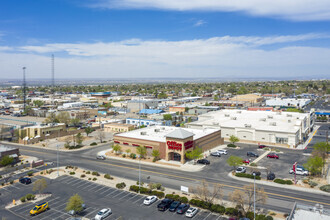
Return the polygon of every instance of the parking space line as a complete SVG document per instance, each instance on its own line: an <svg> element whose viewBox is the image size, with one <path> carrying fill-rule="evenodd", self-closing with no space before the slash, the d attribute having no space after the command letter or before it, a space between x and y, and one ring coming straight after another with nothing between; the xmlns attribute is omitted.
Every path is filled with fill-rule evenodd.
<svg viewBox="0 0 330 220"><path fill-rule="evenodd" d="M88 182L90 183L85 186L80 188L80 189L84 189L85 190L90 187L92 187L96 184L92 182Z"/></svg>
<svg viewBox="0 0 330 220"><path fill-rule="evenodd" d="M64 177L59 180L64 183L65 183L71 180L73 177L65 175L66 176L62 176Z"/></svg>
<svg viewBox="0 0 330 220"><path fill-rule="evenodd" d="M220 214L216 220L217 220L221 217Z"/></svg>
<svg viewBox="0 0 330 220"><path fill-rule="evenodd" d="M120 198L119 199L119 200L124 198L129 195L131 195L131 193L129 191L128 194Z"/></svg>
<svg viewBox="0 0 330 220"><path fill-rule="evenodd" d="M139 194L133 193L131 194L136 194L134 196L127 200L128 201L132 200L130 199L137 197L135 196L139 196Z"/></svg>
<svg viewBox="0 0 330 220"><path fill-rule="evenodd" d="M114 189L110 187L108 187L108 189L103 192L104 194L108 191Z"/></svg>
<svg viewBox="0 0 330 220"><path fill-rule="evenodd" d="M83 217L88 218L92 218L87 216L92 216L96 214L99 210L96 209L96 210L92 212L85 216ZM93 213L94 213L94 214L93 215Z"/></svg>
<svg viewBox="0 0 330 220"><path fill-rule="evenodd" d="M83 180L83 183L81 184L76 185L76 187L80 188L82 186L91 182L87 181L88 180Z"/></svg>
<svg viewBox="0 0 330 220"><path fill-rule="evenodd" d="M120 191L116 189L113 189L115 190L107 195L105 196L107 197L117 191Z"/></svg>
<svg viewBox="0 0 330 220"><path fill-rule="evenodd" d="M89 191L98 187L102 185L96 184L94 182L95 186L87 190L88 191Z"/></svg>
<svg viewBox="0 0 330 220"><path fill-rule="evenodd" d="M73 183L77 181L80 181L80 179L76 178L75 179L67 182L67 184L71 185Z"/></svg>
<svg viewBox="0 0 330 220"><path fill-rule="evenodd" d="M134 204L138 201L142 200L141 199L145 200L143 199L145 198L140 198L134 202L132 203Z"/></svg>
<svg viewBox="0 0 330 220"><path fill-rule="evenodd" d="M24 206L18 207L17 208L19 209L13 209L16 208L16 207L9 208L16 212L20 212L18 211L26 208L32 205L32 206L35 205L31 203L27 203L27 204L22 205Z"/></svg>
<svg viewBox="0 0 330 220"><path fill-rule="evenodd" d="M79 179L80 180L76 182L73 184L69 184L72 186L78 185L82 183L82 182L85 183L85 180Z"/></svg>
<svg viewBox="0 0 330 220"><path fill-rule="evenodd" d="M115 198L119 195L126 192L126 191L123 190L123 191L119 193L112 197L113 198Z"/></svg>
<svg viewBox="0 0 330 220"><path fill-rule="evenodd" d="M107 188L107 186L104 186L99 189L93 192L97 192L101 190L102 189Z"/></svg>
<svg viewBox="0 0 330 220"><path fill-rule="evenodd" d="M211 214L211 212L203 219L203 220L207 219Z"/></svg>

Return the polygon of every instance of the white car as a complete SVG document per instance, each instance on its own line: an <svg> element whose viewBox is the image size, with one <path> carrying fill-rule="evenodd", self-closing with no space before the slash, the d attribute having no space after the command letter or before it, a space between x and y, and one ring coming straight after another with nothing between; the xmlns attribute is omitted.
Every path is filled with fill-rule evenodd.
<svg viewBox="0 0 330 220"><path fill-rule="evenodd" d="M105 156L101 155L97 155L96 158L97 159L101 160L105 160L106 159Z"/></svg>
<svg viewBox="0 0 330 220"><path fill-rule="evenodd" d="M192 218L193 217L197 214L198 210L198 209L194 207L190 207L187 211L186 213L186 217Z"/></svg>
<svg viewBox="0 0 330 220"><path fill-rule="evenodd" d="M309 173L308 171L301 168L296 168L296 175L302 175L306 176L310 174ZM289 173L291 174L295 174L294 173L293 169L290 169Z"/></svg>
<svg viewBox="0 0 330 220"><path fill-rule="evenodd" d="M227 150L217 150L218 153L221 154L227 155Z"/></svg>
<svg viewBox="0 0 330 220"><path fill-rule="evenodd" d="M246 172L246 168L241 166L236 169L236 173L245 173Z"/></svg>
<svg viewBox="0 0 330 220"><path fill-rule="evenodd" d="M101 220L105 218L111 214L112 214L112 212L110 208L106 208L101 210L97 213L97 214L94 219L97 220Z"/></svg>
<svg viewBox="0 0 330 220"><path fill-rule="evenodd" d="M157 201L157 197L155 196L149 196L144 200L144 204L146 205L150 205L156 201Z"/></svg>

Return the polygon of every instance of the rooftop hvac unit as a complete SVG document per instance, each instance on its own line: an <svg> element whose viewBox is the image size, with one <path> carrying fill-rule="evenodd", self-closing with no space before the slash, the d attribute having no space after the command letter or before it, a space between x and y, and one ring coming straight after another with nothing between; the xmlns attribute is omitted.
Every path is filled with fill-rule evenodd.
<svg viewBox="0 0 330 220"><path fill-rule="evenodd" d="M237 113L241 113L241 111L237 111Z"/></svg>
<svg viewBox="0 0 330 220"><path fill-rule="evenodd" d="M160 129L154 129L154 132L160 132Z"/></svg>
<svg viewBox="0 0 330 220"><path fill-rule="evenodd" d="M274 126L276 126L276 122L270 122L269 125Z"/></svg>
<svg viewBox="0 0 330 220"><path fill-rule="evenodd" d="M281 115L283 113L279 111L280 112L276 112L277 115Z"/></svg>
<svg viewBox="0 0 330 220"><path fill-rule="evenodd" d="M225 117L230 117L230 115L229 114L225 114Z"/></svg>
<svg viewBox="0 0 330 220"><path fill-rule="evenodd" d="M247 128L251 128L251 124L245 124L246 129Z"/></svg>
<svg viewBox="0 0 330 220"><path fill-rule="evenodd" d="M219 123L218 122L214 122L211 124L215 125L219 125Z"/></svg>
<svg viewBox="0 0 330 220"><path fill-rule="evenodd" d="M273 119L273 116L270 115L266 116L270 119Z"/></svg>
<svg viewBox="0 0 330 220"><path fill-rule="evenodd" d="M165 130L165 127L160 128L163 130Z"/></svg>
<svg viewBox="0 0 330 220"><path fill-rule="evenodd" d="M266 118L260 118L260 121L266 121Z"/></svg>
<svg viewBox="0 0 330 220"><path fill-rule="evenodd" d="M231 120L237 120L237 117L231 117Z"/></svg>
<svg viewBox="0 0 330 220"><path fill-rule="evenodd" d="M291 120L288 120L288 123L291 123Z"/></svg>
<svg viewBox="0 0 330 220"><path fill-rule="evenodd" d="M140 132L141 135L146 135L148 133L144 132Z"/></svg>
<svg viewBox="0 0 330 220"><path fill-rule="evenodd" d="M287 114L287 117L292 117L292 114Z"/></svg>

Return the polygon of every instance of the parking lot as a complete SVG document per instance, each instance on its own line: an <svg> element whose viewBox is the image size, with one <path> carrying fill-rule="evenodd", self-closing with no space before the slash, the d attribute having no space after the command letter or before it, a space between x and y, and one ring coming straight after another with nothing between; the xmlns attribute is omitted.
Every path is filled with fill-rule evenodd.
<svg viewBox="0 0 330 220"><path fill-rule="evenodd" d="M68 176L63 176L53 180L47 179L49 185L46 190L51 192L52 196L42 201L36 202L38 204L44 201L48 201L50 209L36 216L29 216L29 212L36 204L32 203L27 203L10 209L10 211L18 217L25 219L37 219L41 220L50 219L67 219L71 217L65 210L66 204L68 200L73 194L78 193L84 201L86 208L81 215L89 219L93 219L98 211L104 208L111 208L113 214L106 218L107 219L173 219L184 219L187 217L169 211L161 212L157 210L158 201L149 206L145 206L143 203L145 196L130 192L113 188L98 184L89 181ZM209 212L201 211L192 219L205 220L228 219ZM27 186L17 183L13 186L16 192L17 190L22 195L32 192L32 184ZM33 181L40 177L34 177Z"/></svg>
<svg viewBox="0 0 330 220"><path fill-rule="evenodd" d="M280 149L281 153L274 152L279 155L279 159L267 158L266 156L256 163L258 166L266 168L269 167L270 171L275 173L276 178L293 178L293 174L289 174L289 170L291 169L294 162L297 162L300 166L307 162L308 156L303 155L303 151L285 149L281 148L276 148L272 147L272 149ZM238 149L226 148L229 153L226 155L221 155L220 159L219 157L208 156L208 161L209 159L212 165L204 167L204 171L211 175L215 178L221 178L221 176L226 175L234 169L231 167L226 162L229 156L233 155L238 156L245 160L246 159L251 159L252 162L257 158L253 157L248 157L246 152L251 151L257 153L260 157L266 150L260 149L255 145L241 144L237 145L241 147ZM259 169L262 178L266 178L267 173L266 169ZM254 169L249 167L247 170L247 173L251 173ZM304 178L297 175L297 179Z"/></svg>

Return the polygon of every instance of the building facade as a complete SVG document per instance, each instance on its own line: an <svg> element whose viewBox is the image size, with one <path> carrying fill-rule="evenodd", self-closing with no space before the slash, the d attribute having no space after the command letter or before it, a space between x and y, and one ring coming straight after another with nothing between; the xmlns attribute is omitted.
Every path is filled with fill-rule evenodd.
<svg viewBox="0 0 330 220"><path fill-rule="evenodd" d="M135 126L134 125L118 123L110 123L108 124L104 124L104 131L107 132L117 133L128 132L132 130L134 130Z"/></svg>

